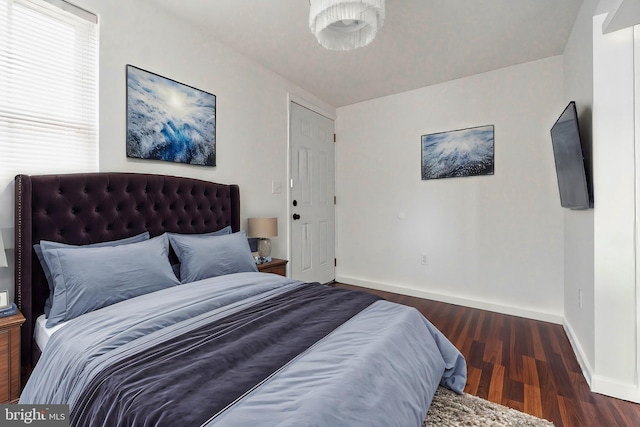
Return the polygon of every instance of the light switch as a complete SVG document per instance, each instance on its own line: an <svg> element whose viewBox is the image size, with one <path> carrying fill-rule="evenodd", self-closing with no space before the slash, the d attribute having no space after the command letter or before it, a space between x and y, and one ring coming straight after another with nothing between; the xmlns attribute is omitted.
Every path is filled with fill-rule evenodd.
<svg viewBox="0 0 640 427"><path fill-rule="evenodd" d="M272 194L281 194L282 190L282 185L280 181L272 181Z"/></svg>

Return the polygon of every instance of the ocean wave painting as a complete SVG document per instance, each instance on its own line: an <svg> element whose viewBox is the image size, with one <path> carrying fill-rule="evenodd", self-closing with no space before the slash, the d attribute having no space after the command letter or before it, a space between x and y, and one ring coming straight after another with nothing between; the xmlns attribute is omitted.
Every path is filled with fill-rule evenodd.
<svg viewBox="0 0 640 427"><path fill-rule="evenodd" d="M127 157L158 160L208 166L216 166L216 96L127 64L127 134L126 149Z"/></svg>
<svg viewBox="0 0 640 427"><path fill-rule="evenodd" d="M422 180L455 177L461 177L483 175L494 175L494 125L484 126L426 135L421 136L422 156Z"/></svg>

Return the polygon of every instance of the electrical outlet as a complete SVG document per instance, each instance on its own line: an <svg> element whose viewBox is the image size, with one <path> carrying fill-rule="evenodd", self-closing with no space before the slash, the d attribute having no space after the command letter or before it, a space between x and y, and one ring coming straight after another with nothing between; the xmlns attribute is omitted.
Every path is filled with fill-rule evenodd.
<svg viewBox="0 0 640 427"><path fill-rule="evenodd" d="M422 254L421 260L421 264L424 266L427 266L429 263L428 256L426 254Z"/></svg>
<svg viewBox="0 0 640 427"><path fill-rule="evenodd" d="M583 307L583 294L582 289L578 289L578 304L580 309L584 308Z"/></svg>

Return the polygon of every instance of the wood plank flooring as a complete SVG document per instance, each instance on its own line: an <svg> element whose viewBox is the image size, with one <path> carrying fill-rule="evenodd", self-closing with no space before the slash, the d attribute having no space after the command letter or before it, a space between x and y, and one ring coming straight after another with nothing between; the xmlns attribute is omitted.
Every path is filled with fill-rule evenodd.
<svg viewBox="0 0 640 427"><path fill-rule="evenodd" d="M336 283L334 286L367 291L379 295L390 301L415 307L451 340L453 344L463 353L467 361L468 377L465 392L551 421L558 427L589 427L640 426L640 405L590 392L562 325L554 324L390 293Z"/></svg>

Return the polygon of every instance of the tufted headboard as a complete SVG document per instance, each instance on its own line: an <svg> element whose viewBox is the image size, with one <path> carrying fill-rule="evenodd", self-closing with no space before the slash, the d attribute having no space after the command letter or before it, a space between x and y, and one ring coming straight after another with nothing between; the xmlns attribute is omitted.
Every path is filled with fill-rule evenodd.
<svg viewBox="0 0 640 427"><path fill-rule="evenodd" d="M128 173L85 173L58 175L18 175L15 179L15 252L16 256L15 287L15 301L26 319L22 328L21 343L21 359L25 374L29 375L32 365L32 343L35 320L44 312L44 304L49 292L44 274L32 246L42 240L48 240L78 245L119 239L149 231L152 237L166 232L197 233L215 231L229 225L237 232L240 228L240 210L239 189L238 185L224 185L196 179L172 176Z"/></svg>

